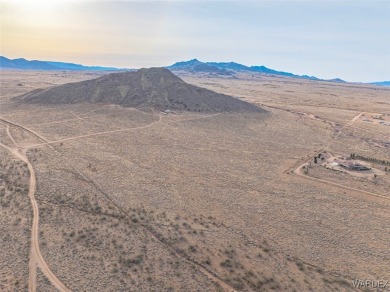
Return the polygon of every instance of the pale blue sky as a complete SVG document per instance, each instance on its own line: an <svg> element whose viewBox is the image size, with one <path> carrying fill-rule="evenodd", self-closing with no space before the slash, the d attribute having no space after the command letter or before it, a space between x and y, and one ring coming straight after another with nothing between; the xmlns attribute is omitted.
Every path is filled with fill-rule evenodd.
<svg viewBox="0 0 390 292"><path fill-rule="evenodd" d="M202 61L233 61L247 65L264 65L274 69L326 78L338 77L350 81L370 82L390 79L390 1L334 1L330 0L284 1L152 1L37 0L1 0L1 54L10 58L23 57L30 59L65 61L86 64L136 68L154 66L166 66L178 61L196 58Z"/></svg>

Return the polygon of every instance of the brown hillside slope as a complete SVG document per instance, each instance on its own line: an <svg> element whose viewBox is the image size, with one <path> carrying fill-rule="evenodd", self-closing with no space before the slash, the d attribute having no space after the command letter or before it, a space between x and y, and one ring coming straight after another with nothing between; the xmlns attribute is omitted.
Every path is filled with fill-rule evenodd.
<svg viewBox="0 0 390 292"><path fill-rule="evenodd" d="M62 85L39 91L34 91L16 98L16 100L31 103L54 104L71 104L84 102L89 103L94 103L117 104L127 107L152 107L162 110L168 109L177 110L182 110L194 112L265 112L264 110L256 106L227 95L217 93L207 89L188 84L172 73L168 70L163 68L152 68L148 69L141 69L134 72L114 73L96 79Z"/></svg>

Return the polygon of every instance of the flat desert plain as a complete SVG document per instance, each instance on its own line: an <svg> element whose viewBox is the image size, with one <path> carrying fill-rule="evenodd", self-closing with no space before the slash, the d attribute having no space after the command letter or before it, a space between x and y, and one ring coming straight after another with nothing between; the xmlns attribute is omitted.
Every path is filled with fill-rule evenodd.
<svg viewBox="0 0 390 292"><path fill-rule="evenodd" d="M362 291L352 284L357 280L390 281L390 165L390 126L386 126L390 113L390 88L346 83L324 82L259 75L238 74L238 79L222 78L187 74L181 75L184 81L241 99L260 106L267 113L197 113L182 111L162 112L152 108L133 108L107 104L79 104L45 105L14 102L12 98L36 89L99 77L102 73L77 72L1 71L0 130L1 173L0 182L0 291L248 291ZM359 163L368 167L366 171L351 170L340 166L335 160ZM348 159L352 153L358 155L354 160Z"/></svg>

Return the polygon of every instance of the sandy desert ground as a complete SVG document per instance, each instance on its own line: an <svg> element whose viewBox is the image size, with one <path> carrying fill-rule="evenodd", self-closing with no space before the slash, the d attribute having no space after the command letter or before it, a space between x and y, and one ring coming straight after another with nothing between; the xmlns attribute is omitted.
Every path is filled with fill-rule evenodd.
<svg viewBox="0 0 390 292"><path fill-rule="evenodd" d="M366 162L379 172L358 176L326 168L313 162L314 157L325 151L335 155L348 156L353 153L383 161L390 161L390 126L364 120L369 115L390 115L390 89L384 87L311 81L260 75L241 75L234 79L189 75L180 76L187 82L248 101L266 109L268 113L219 113L215 114L176 112L166 114L150 108L124 108L117 105L91 104L53 105L48 106L14 103L11 98L38 88L99 77L101 73L1 71L0 130L1 172L0 189L0 291L22 291L35 286L37 291L201 291L362 291L352 285L352 280L390 281L390 174L383 163ZM32 209L35 201L39 215Z"/></svg>

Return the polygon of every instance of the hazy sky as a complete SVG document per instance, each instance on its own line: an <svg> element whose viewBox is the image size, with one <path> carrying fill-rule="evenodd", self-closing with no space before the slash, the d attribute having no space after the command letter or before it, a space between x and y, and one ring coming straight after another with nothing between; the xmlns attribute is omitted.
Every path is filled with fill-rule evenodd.
<svg viewBox="0 0 390 292"><path fill-rule="evenodd" d="M81 0L1 0L1 55L8 57L72 62L85 64L133 68L170 65L175 62L196 58L202 61L233 61L247 65L264 65L273 69L326 78L339 77L346 80L367 82L372 81L390 80L390 1L360 0L353 1L317 0L297 1L293 0L279 1L206 1L193 0L171 1L109 1Z"/></svg>

